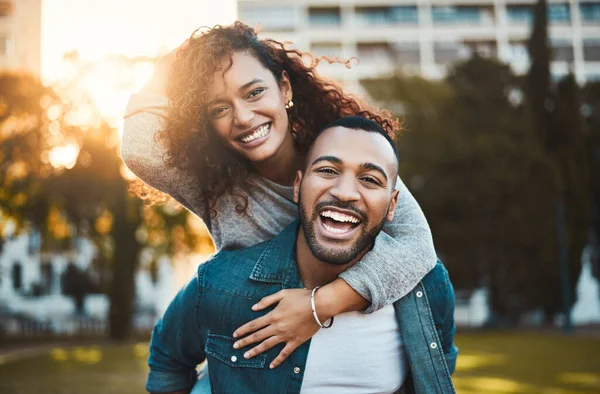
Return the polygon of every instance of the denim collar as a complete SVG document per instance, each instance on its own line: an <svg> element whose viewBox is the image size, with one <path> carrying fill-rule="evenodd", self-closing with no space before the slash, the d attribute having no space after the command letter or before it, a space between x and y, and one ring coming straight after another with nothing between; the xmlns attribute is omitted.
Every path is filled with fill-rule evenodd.
<svg viewBox="0 0 600 394"><path fill-rule="evenodd" d="M286 288L291 287L302 287L296 264L295 248L297 235L300 224L298 219L296 219L274 238L267 242L249 277L252 280L270 283L279 283L284 284Z"/></svg>

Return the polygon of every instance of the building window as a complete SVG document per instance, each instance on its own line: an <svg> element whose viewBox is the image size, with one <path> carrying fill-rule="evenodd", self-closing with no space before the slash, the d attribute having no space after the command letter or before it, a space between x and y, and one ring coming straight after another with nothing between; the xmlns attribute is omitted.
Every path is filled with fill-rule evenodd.
<svg viewBox="0 0 600 394"><path fill-rule="evenodd" d="M586 39L583 43L583 55L585 61L600 61L600 39Z"/></svg>
<svg viewBox="0 0 600 394"><path fill-rule="evenodd" d="M486 58L495 58L497 53L496 42L494 41L463 41L459 47L459 57L462 59L468 59L472 57L475 53L481 57Z"/></svg>
<svg viewBox="0 0 600 394"><path fill-rule="evenodd" d="M356 7L356 18L358 23L366 25L386 25L409 24L418 24L418 14L416 6L397 6L393 7Z"/></svg>
<svg viewBox="0 0 600 394"><path fill-rule="evenodd" d="M393 57L392 52L388 43L384 42L376 42L374 43L361 43L357 44L358 57L360 62L365 64L382 63L388 63L392 61Z"/></svg>
<svg viewBox="0 0 600 394"><path fill-rule="evenodd" d="M53 287L54 277L53 267L50 261L46 262L47 263L42 263L41 268L41 283L44 289L44 293L50 293Z"/></svg>
<svg viewBox="0 0 600 394"><path fill-rule="evenodd" d="M420 64L420 51L418 42L400 42L395 44L395 61L401 65L416 65Z"/></svg>
<svg viewBox="0 0 600 394"><path fill-rule="evenodd" d="M331 58L336 57L340 58L342 55L342 47L341 43L337 42L321 42L317 43L312 43L311 48L311 53L316 57L320 57L322 56Z"/></svg>
<svg viewBox="0 0 600 394"><path fill-rule="evenodd" d="M254 27L260 25L264 30L273 31L290 31L295 29L295 10L293 6L273 6L255 5L251 3L247 3L239 2L239 19L245 23Z"/></svg>
<svg viewBox="0 0 600 394"><path fill-rule="evenodd" d="M486 22L491 21L493 24L493 12L491 10L485 10L484 7L468 6L434 6L432 9L433 22L442 24L461 23L465 24L474 23L479 24L485 21Z"/></svg>
<svg viewBox="0 0 600 394"><path fill-rule="evenodd" d="M513 5L511 6L507 6L507 14L509 22L515 24L532 24L534 19L534 11L532 5ZM558 4L548 4L548 20L551 22L561 24L566 24L570 23L570 7L568 3L562 3Z"/></svg>
<svg viewBox="0 0 600 394"><path fill-rule="evenodd" d="M461 59L460 47L459 43L453 42L439 42L434 44L434 58L436 64L450 64L455 62Z"/></svg>
<svg viewBox="0 0 600 394"><path fill-rule="evenodd" d="M568 3L561 4L548 4L548 17L549 21L557 23L568 24L570 23L570 7Z"/></svg>
<svg viewBox="0 0 600 394"><path fill-rule="evenodd" d="M309 23L314 26L339 26L341 23L341 13L339 7L329 8L316 8L312 7L314 8L309 8Z"/></svg>
<svg viewBox="0 0 600 394"><path fill-rule="evenodd" d="M552 61L564 61L571 62L574 60L573 47L571 41L562 40L560 41L551 41Z"/></svg>
<svg viewBox="0 0 600 394"><path fill-rule="evenodd" d="M514 6L507 6L507 13L508 19L510 23L519 24L531 24L533 20L533 16L532 7L528 5L516 5Z"/></svg>
<svg viewBox="0 0 600 394"><path fill-rule="evenodd" d="M600 1L595 3L580 3L580 10L581 18L584 23L600 23Z"/></svg>
<svg viewBox="0 0 600 394"><path fill-rule="evenodd" d="M21 290L23 286L22 279L22 275L23 275L22 271L22 267L21 263L17 262L13 263L12 272L13 289L16 290Z"/></svg>
<svg viewBox="0 0 600 394"><path fill-rule="evenodd" d="M527 43L522 41L513 41L509 43L510 61L518 63L529 63L529 55L527 47Z"/></svg>

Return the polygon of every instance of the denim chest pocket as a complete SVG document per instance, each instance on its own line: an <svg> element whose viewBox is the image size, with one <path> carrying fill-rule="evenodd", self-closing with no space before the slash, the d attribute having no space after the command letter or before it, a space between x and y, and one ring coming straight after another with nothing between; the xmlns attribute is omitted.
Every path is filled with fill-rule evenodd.
<svg viewBox="0 0 600 394"><path fill-rule="evenodd" d="M209 333L206 344L206 353L209 358L208 363L209 375L211 386L214 392L226 394L252 393L260 393L261 380L266 362L266 354L262 354L246 360L243 355L250 347L242 349L234 349L233 345L236 340L231 337Z"/></svg>

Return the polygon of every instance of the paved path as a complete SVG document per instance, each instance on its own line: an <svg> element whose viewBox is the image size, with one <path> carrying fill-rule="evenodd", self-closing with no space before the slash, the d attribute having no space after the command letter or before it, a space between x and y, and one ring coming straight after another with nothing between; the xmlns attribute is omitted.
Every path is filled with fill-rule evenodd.
<svg viewBox="0 0 600 394"><path fill-rule="evenodd" d="M23 359L34 357L44 354L48 353L52 349L58 347L63 347L66 345L63 343L52 343L48 344L41 344L25 345L13 347L0 348L0 367L5 364Z"/></svg>

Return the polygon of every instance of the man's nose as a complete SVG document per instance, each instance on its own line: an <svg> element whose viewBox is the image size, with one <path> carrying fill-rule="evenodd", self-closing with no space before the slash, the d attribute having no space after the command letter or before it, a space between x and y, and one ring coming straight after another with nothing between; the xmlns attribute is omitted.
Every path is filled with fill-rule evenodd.
<svg viewBox="0 0 600 394"><path fill-rule="evenodd" d="M247 127L251 122L254 117L254 112L249 106L244 104L234 106L234 123L236 127L242 128Z"/></svg>
<svg viewBox="0 0 600 394"><path fill-rule="evenodd" d="M359 193L357 181L354 176L348 175L343 175L338 178L336 183L329 191L330 195L340 201L356 201L360 199L360 193Z"/></svg>

